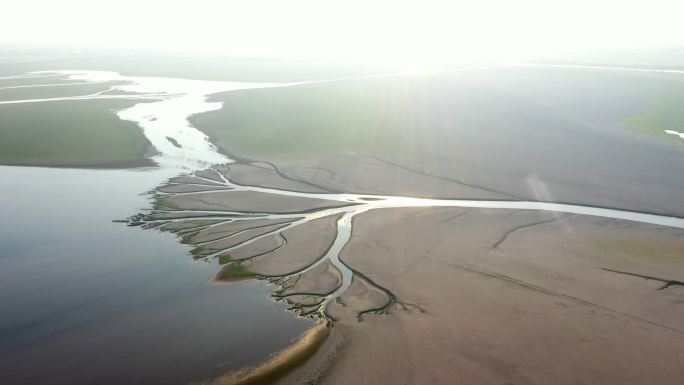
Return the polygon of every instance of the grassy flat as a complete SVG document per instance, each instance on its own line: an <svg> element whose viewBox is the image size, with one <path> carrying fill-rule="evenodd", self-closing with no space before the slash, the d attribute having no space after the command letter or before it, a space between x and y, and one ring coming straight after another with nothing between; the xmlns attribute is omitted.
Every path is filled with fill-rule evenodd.
<svg viewBox="0 0 684 385"><path fill-rule="evenodd" d="M454 148L477 138L492 142L500 141L495 136L538 136L539 132L568 131L577 128L587 131L586 124L592 125L588 131L598 132L606 125L622 125L631 130L674 139L678 138L663 132L669 129L682 131L684 127L684 81L676 76L623 72L534 69L529 68L434 75L429 77L394 77L317 83L276 89L252 90L224 94L215 98L225 102L223 109L192 117L196 126L208 134L220 148L239 155L293 158L309 158L332 152L350 152L431 155L436 151L450 157ZM620 133L608 132L612 136Z"/></svg>
<svg viewBox="0 0 684 385"><path fill-rule="evenodd" d="M383 87L371 87L352 81L337 85L325 84L241 92L226 94L226 102L222 110L192 117L196 126L209 135L220 148L233 150L239 153L279 155L296 154L302 156L349 150L367 151L392 148L403 143L402 138L396 135L387 135L386 129L399 122L402 117L396 115L396 110L385 110L382 105L387 89Z"/></svg>
<svg viewBox="0 0 684 385"><path fill-rule="evenodd" d="M684 91L681 87L677 88L664 88L656 95L652 96L651 100L646 107L639 113L624 119L623 124L634 131L664 137L675 140L682 140L676 136L666 133L665 130L684 131Z"/></svg>
<svg viewBox="0 0 684 385"><path fill-rule="evenodd" d="M134 103L129 101L95 100L67 101L0 105L0 137L0 164L15 165L84 167L126 167L147 165L151 163L146 156L149 144L138 126L131 122L120 120L112 111L126 108Z"/></svg>
<svg viewBox="0 0 684 385"><path fill-rule="evenodd" d="M0 100L4 101L33 99L56 98L62 97L86 95L108 90L111 85L116 83L112 82L105 84L100 84L58 85L52 85L48 87L7 88L2 90L4 84L0 81ZM33 81L33 83L42 84L51 84L49 83L42 83ZM64 81L64 84L69 84L69 81Z"/></svg>

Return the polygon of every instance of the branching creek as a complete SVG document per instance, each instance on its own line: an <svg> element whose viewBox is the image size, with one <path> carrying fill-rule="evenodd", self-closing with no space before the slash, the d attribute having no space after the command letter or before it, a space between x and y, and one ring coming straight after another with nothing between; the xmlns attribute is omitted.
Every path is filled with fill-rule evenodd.
<svg viewBox="0 0 684 385"><path fill-rule="evenodd" d="M294 191L242 184L231 181L230 164L213 167L172 179L165 185L155 190L156 207L148 212L136 215L128 219L129 225L174 232L186 243L194 246L193 255L196 260L220 259L228 268L241 272L233 278L255 277L268 280L279 287L272 296L277 300L288 300L291 309L304 317L324 319L330 322L335 320L325 311L330 301L338 301L350 286L353 278L362 280L385 295L386 301L383 305L362 310L358 314L359 321L364 313L386 313L395 305L407 306L389 290L376 284L361 272L348 265L340 259L342 251L351 238L354 217L370 210L417 207L456 207L525 210L543 210L561 213L588 215L621 220L626 220L672 227L684 228L684 219L651 214L596 207L534 201L435 199L381 195L322 193ZM281 275L271 275L248 271L241 267L246 262L276 251L287 245L287 231L319 219L336 217L336 235L326 251L304 267ZM196 200L228 192L248 192L258 194L268 194L274 198L303 198L318 202L323 200L336 207L319 207L296 212L242 211L226 211L211 209L189 209L165 204L165 199L186 196ZM341 276L340 285L325 293L292 290L298 278L327 262L331 263ZM231 254L270 237L278 240L273 247L238 258ZM219 228L228 224L244 225L235 230L220 233ZM220 236L206 237L213 232Z"/></svg>

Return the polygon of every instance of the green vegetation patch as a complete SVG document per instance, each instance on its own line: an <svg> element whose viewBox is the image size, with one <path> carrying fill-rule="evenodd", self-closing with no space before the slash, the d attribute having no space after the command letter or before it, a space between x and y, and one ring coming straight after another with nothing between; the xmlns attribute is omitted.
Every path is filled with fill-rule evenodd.
<svg viewBox="0 0 684 385"><path fill-rule="evenodd" d="M650 103L641 114L626 118L623 122L627 127L635 131L665 137L672 139L680 139L675 135L667 134L664 130L672 130L680 132L684 132L684 98L670 98L660 97Z"/></svg>
<svg viewBox="0 0 684 385"><path fill-rule="evenodd" d="M159 198L154 200L153 204L153 208L156 210L163 210L174 209L178 208L177 205L170 201L166 198Z"/></svg>
<svg viewBox="0 0 684 385"><path fill-rule="evenodd" d="M225 278L230 278L235 279L255 277L257 274L253 272L248 270L247 268L240 264L236 264L233 268L226 272L227 274Z"/></svg>
<svg viewBox="0 0 684 385"><path fill-rule="evenodd" d="M660 83L661 87L655 89L647 90L648 101L644 109L637 114L628 117L623 120L624 125L634 131L669 138L669 139L682 140L675 135L667 134L664 130L672 130L680 132L684 132L684 81L673 77L667 85Z"/></svg>
<svg viewBox="0 0 684 385"><path fill-rule="evenodd" d="M203 246L198 246L200 247L196 247L191 250L190 253L197 258L205 256L207 254L208 254L209 249L208 249Z"/></svg>
<svg viewBox="0 0 684 385"><path fill-rule="evenodd" d="M113 112L130 106L134 103L129 101L85 100L0 105L0 164L11 165L58 166L75 167L129 167L153 164L147 158L149 143L135 123L121 120Z"/></svg>
<svg viewBox="0 0 684 385"><path fill-rule="evenodd" d="M232 262L233 260L229 254L223 254L225 255L221 255L218 257L218 261L219 265L223 265Z"/></svg>

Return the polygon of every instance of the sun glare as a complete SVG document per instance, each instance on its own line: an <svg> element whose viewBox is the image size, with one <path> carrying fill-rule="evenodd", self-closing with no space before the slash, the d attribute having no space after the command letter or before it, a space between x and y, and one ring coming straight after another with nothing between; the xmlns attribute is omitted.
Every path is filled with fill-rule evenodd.
<svg viewBox="0 0 684 385"><path fill-rule="evenodd" d="M684 26L679 19L680 13L667 8L647 7L647 2L631 2L617 12L614 8L604 6L606 2L528 1L513 6L506 1L467 2L373 2L369 4L358 2L301 2L304 6L288 6L276 1L243 2L202 0L193 3L148 1L137 2L105 0L96 2L70 1L66 5L41 0L24 1L9 0L3 10L3 22L0 26L0 44L64 44L132 49L193 52L205 54L275 58L318 59L374 65L391 65L418 73L446 64L512 62L544 56L609 49L615 49L681 42L684 36ZM606 20L610 20L610 28L606 28Z"/></svg>

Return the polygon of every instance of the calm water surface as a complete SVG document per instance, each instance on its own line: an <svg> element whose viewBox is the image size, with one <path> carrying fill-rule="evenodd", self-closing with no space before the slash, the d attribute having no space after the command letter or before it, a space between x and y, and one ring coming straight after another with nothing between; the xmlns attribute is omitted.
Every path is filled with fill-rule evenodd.
<svg viewBox="0 0 684 385"><path fill-rule="evenodd" d="M3 199L0 233L0 384L182 384L219 375L237 367L257 362L286 346L310 326L310 322L299 319L268 299L268 290L263 282L246 282L220 286L208 284L217 270L216 264L192 262L186 247L169 234L126 227L111 220L124 218L150 205L147 197L141 195L177 172L170 170L77 170L19 167L0 167L0 189Z"/></svg>

